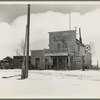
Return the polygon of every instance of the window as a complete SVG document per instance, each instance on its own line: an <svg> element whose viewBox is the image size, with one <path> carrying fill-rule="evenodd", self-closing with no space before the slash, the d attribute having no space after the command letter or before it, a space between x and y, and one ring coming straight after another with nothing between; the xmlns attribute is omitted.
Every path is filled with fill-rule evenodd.
<svg viewBox="0 0 100 100"><path fill-rule="evenodd" d="M61 48L61 43L58 43L58 49Z"/></svg>
<svg viewBox="0 0 100 100"><path fill-rule="evenodd" d="M59 53L61 50L61 43L58 43L58 49L57 47Z"/></svg>
<svg viewBox="0 0 100 100"><path fill-rule="evenodd" d="M72 65L73 61L73 56L71 56L70 58L70 62Z"/></svg>
<svg viewBox="0 0 100 100"><path fill-rule="evenodd" d="M47 59L45 59L46 64L47 63Z"/></svg>

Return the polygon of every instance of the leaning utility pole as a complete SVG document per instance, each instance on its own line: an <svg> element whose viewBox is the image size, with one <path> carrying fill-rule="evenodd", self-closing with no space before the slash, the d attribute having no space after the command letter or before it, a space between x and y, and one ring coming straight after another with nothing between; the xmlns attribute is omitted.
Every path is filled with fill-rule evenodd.
<svg viewBox="0 0 100 100"><path fill-rule="evenodd" d="M26 51L26 78L28 78L28 73L29 61L29 39L30 27L30 4L28 4L27 17L27 39L26 44L27 44L26 48L27 46Z"/></svg>
<svg viewBox="0 0 100 100"><path fill-rule="evenodd" d="M25 40L24 47L23 56L22 69L21 75L21 79L25 79L26 77L26 60L25 56L26 50L26 40L27 36L26 38L27 34L27 26L26 24L26 29Z"/></svg>

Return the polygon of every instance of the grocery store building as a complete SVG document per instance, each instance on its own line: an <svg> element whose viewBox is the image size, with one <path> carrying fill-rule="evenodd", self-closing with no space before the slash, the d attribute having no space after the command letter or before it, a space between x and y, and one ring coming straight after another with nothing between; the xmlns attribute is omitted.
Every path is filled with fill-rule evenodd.
<svg viewBox="0 0 100 100"><path fill-rule="evenodd" d="M64 69L69 70L76 69L82 69L83 66L85 66L85 68L91 68L91 53L87 50L85 45L84 45L82 41L81 34L79 39L76 38L76 30L66 30L68 31L63 31L49 32L49 49L33 50L31 50L31 64L33 65L34 69L61 69L66 70Z"/></svg>

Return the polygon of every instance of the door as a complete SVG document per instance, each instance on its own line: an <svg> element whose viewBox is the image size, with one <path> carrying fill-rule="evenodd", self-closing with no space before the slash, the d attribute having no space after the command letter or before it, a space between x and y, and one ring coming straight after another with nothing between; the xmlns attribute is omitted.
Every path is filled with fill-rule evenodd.
<svg viewBox="0 0 100 100"><path fill-rule="evenodd" d="M35 58L35 63L37 69L40 65L40 58Z"/></svg>
<svg viewBox="0 0 100 100"><path fill-rule="evenodd" d="M65 69L65 58L59 58L58 61L58 65L59 67L57 68L61 69Z"/></svg>
<svg viewBox="0 0 100 100"><path fill-rule="evenodd" d="M57 58L53 58L53 69L57 68Z"/></svg>

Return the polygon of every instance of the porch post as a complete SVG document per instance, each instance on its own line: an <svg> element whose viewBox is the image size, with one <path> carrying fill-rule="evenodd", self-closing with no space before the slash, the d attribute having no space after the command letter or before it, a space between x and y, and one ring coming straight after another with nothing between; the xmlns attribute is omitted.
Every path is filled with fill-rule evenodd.
<svg viewBox="0 0 100 100"><path fill-rule="evenodd" d="M58 59L57 57L57 70L59 68Z"/></svg>
<svg viewBox="0 0 100 100"><path fill-rule="evenodd" d="M68 56L68 64L70 70L70 56Z"/></svg>
<svg viewBox="0 0 100 100"><path fill-rule="evenodd" d="M51 56L51 68L52 70L53 62L53 58Z"/></svg>
<svg viewBox="0 0 100 100"><path fill-rule="evenodd" d="M65 57L65 71L67 68L67 57Z"/></svg>

